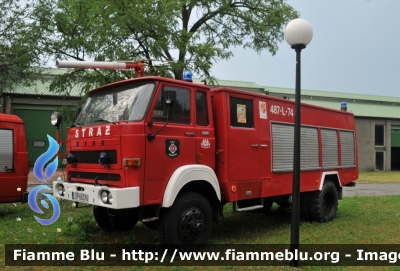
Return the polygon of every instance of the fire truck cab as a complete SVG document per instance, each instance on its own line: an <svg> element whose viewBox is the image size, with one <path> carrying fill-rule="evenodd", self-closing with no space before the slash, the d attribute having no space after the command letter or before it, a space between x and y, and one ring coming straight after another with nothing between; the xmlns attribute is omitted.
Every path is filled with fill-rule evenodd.
<svg viewBox="0 0 400 271"><path fill-rule="evenodd" d="M24 124L22 120L18 116L0 113L0 203L22 202L26 203L28 194L27 189L29 166L28 155L26 145L26 140Z"/></svg>
<svg viewBox="0 0 400 271"><path fill-rule="evenodd" d="M94 218L103 230L129 230L140 220L150 228L158 228L161 242L168 244L205 244L210 236L213 222L222 222L224 204L232 202L235 211L244 211L262 207L267 212L275 202L282 206L289 206L291 202L293 171L294 121L295 106L293 101L224 87L212 89L205 85L159 77L150 76L125 80L100 87L90 92L86 103L73 126L68 131L66 160L67 180L53 182L54 195L59 198L93 205ZM303 104L302 108L301 131L301 211L305 218L317 221L329 221L335 217L343 186L348 185L358 178L354 117L352 113Z"/></svg>

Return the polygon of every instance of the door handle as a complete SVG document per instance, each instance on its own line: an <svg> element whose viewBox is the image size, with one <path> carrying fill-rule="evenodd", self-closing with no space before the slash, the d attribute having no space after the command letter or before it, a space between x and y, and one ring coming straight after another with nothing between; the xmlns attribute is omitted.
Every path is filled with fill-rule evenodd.
<svg viewBox="0 0 400 271"><path fill-rule="evenodd" d="M185 132L185 134L184 132L185 136L194 136L194 132Z"/></svg>
<svg viewBox="0 0 400 271"><path fill-rule="evenodd" d="M258 144L251 144L252 147L258 147L260 145Z"/></svg>

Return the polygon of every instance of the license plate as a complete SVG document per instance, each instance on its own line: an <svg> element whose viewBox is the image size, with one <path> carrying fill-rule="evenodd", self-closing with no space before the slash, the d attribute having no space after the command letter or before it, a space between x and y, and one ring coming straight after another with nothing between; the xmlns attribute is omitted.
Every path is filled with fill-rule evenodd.
<svg viewBox="0 0 400 271"><path fill-rule="evenodd" d="M88 194L86 194L78 192L72 192L72 199L79 201L86 202L90 201L89 200L89 198Z"/></svg>

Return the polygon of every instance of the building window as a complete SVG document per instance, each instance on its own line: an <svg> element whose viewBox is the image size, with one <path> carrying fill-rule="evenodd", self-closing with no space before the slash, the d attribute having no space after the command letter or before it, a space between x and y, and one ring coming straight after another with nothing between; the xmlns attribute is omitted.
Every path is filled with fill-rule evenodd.
<svg viewBox="0 0 400 271"><path fill-rule="evenodd" d="M377 151L375 156L376 170L384 171L384 152L382 151Z"/></svg>
<svg viewBox="0 0 400 271"><path fill-rule="evenodd" d="M384 125L375 125L375 146L384 146Z"/></svg>
<svg viewBox="0 0 400 271"><path fill-rule="evenodd" d="M33 146L36 147L45 147L46 143L45 145L45 141L33 141Z"/></svg>

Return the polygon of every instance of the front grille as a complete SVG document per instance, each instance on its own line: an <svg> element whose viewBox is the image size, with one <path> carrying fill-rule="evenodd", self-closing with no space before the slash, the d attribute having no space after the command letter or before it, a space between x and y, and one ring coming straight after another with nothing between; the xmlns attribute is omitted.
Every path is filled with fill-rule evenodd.
<svg viewBox="0 0 400 271"><path fill-rule="evenodd" d="M94 163L98 164L99 162L98 161L100 153L104 152L107 156L107 164L117 164L117 154L116 150L98 150L94 151L72 151L71 153L75 158L75 163Z"/></svg>
<svg viewBox="0 0 400 271"><path fill-rule="evenodd" d="M119 181L121 180L121 176L118 174L103 173L83 172L78 172L70 171L69 174L69 178L75 178L92 179L94 180L97 176L97 180L110 181Z"/></svg>

